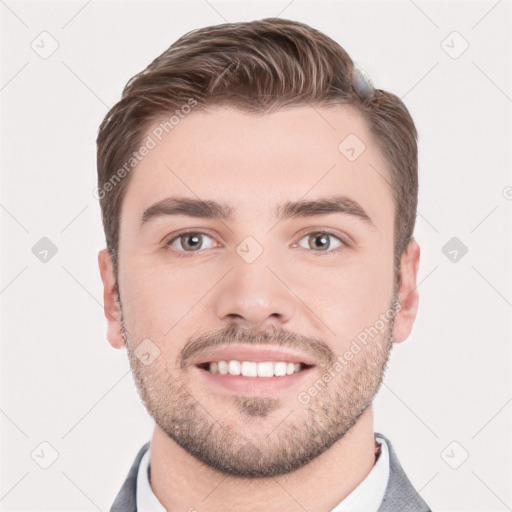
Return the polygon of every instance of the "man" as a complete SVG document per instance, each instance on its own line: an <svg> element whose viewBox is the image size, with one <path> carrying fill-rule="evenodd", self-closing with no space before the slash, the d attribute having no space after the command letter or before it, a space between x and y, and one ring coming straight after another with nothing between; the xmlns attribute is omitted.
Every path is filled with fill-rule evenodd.
<svg viewBox="0 0 512 512"><path fill-rule="evenodd" d="M98 135L98 188L107 245L98 258L103 285L108 340L115 349L125 346L140 397L156 424L152 439L141 448L111 511L143 511L429 511L403 471L388 438L374 431L372 401L380 387L393 343L403 342L411 332L418 306L416 283L420 252L413 235L418 193L416 128L404 104L393 94L375 88L336 42L305 24L279 18L207 27L187 33L127 84L121 99L106 116Z"/></svg>

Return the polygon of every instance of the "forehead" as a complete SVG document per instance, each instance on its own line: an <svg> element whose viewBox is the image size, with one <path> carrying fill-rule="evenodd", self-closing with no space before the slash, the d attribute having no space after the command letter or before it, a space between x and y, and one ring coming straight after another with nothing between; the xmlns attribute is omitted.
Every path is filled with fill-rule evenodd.
<svg viewBox="0 0 512 512"><path fill-rule="evenodd" d="M365 210L373 213L375 217L392 216L393 208L388 167L361 115L350 107L311 107L296 108L258 116L227 108L214 109L191 113L173 125L166 123L170 116L164 116L149 127L141 143L150 148L132 172L122 209L121 219L136 212L139 218L152 204L172 196L219 200L231 206L234 216L241 221L256 217L274 217L277 205L287 201L303 198L310 199L342 194L366 206ZM129 222L137 222L134 216Z"/></svg>

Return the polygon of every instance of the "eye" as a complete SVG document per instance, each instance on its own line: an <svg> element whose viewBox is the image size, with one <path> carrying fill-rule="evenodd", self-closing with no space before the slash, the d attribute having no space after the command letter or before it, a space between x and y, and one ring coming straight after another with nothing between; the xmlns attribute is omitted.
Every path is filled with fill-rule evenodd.
<svg viewBox="0 0 512 512"><path fill-rule="evenodd" d="M327 232L320 231L318 232L313 232L309 234L302 238L299 242L299 246L307 249L311 249L316 252L333 252L341 246L347 244L337 236L331 233ZM306 240L305 245L301 244L302 240ZM337 240L334 244L330 241L333 239Z"/></svg>
<svg viewBox="0 0 512 512"><path fill-rule="evenodd" d="M182 255L186 253L196 253L204 249L215 247L212 236L208 235L207 233L195 231L187 231L177 235L165 243L165 248L169 247ZM310 233L299 240L293 247L299 246L306 249L311 249L316 252L329 253L334 252L341 247L349 244L336 235L325 231L318 231Z"/></svg>
<svg viewBox="0 0 512 512"><path fill-rule="evenodd" d="M212 241L212 237L205 233L199 232L192 231L188 232L184 232L174 237L165 244L166 247L171 247L178 252L197 252L202 249L207 249L213 247L213 243L211 242L205 246L203 245L206 239Z"/></svg>

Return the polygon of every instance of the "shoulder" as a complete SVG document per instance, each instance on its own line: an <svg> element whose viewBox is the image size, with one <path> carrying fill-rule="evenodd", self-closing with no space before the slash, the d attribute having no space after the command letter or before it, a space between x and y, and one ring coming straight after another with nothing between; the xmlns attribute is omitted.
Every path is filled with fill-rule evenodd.
<svg viewBox="0 0 512 512"><path fill-rule="evenodd" d="M382 434L375 432L375 438L387 443L389 455L389 477L387 486L384 497L378 512L431 512L431 510L413 486L402 467L390 440Z"/></svg>
<svg viewBox="0 0 512 512"><path fill-rule="evenodd" d="M121 489L117 495L109 512L137 512L136 503L136 490L138 469L142 458L150 446L150 441L149 441L143 445L138 452L130 469Z"/></svg>

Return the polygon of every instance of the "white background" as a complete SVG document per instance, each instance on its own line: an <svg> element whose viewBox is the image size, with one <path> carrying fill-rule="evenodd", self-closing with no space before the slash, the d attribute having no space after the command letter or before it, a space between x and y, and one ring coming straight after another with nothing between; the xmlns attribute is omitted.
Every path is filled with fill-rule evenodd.
<svg viewBox="0 0 512 512"><path fill-rule="evenodd" d="M97 253L104 245L99 206L92 193L96 185L96 137L98 127L109 107L119 100L124 84L183 34L200 26L277 16L306 22L338 41L371 77L375 85L403 97L419 130L420 190L416 236L422 250L419 278L420 310L412 335L405 343L395 346L387 376L375 402L375 429L389 437L409 478L434 511L512 511L511 272L511 126L511 3L507 1L448 1L314 2L310 1L232 2L198 0L186 2L22 2L0 1L1 28L2 182L0 217L2 233L1 297L2 301L1 400L1 510L108 511L141 444L150 439L153 424L139 400L129 370L126 351L114 351L106 341ZM42 59L30 46L43 30L49 32L60 46L48 59ZM60 454L47 470L40 468L29 455L45 440ZM456 30L470 45L458 58L449 57L441 43ZM58 253L45 264L33 255L32 247L45 235L58 247ZM467 254L454 264L440 250L455 235L469 248ZM469 458L456 470L440 454L453 441L448 453L452 465L467 451ZM457 52L462 42L452 36L446 41Z"/></svg>

